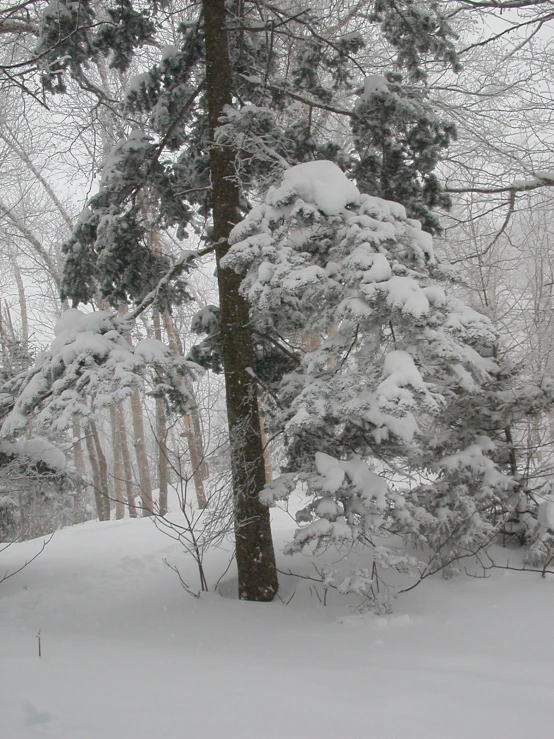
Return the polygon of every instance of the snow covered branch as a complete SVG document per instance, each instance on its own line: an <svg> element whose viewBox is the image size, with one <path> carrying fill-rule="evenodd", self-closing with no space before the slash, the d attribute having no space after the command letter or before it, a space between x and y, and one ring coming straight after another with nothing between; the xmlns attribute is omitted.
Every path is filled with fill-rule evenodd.
<svg viewBox="0 0 554 739"><path fill-rule="evenodd" d="M444 191L450 193L456 193L460 194L465 193L490 194L515 193L532 191L544 187L550 187L554 186L554 172L537 172L534 177L524 180L516 180L510 185L498 187L477 186L463 187L451 187L445 186Z"/></svg>
<svg viewBox="0 0 554 739"><path fill-rule="evenodd" d="M216 248L216 244L212 244L207 247L194 252L186 251L180 257L160 280L155 288L146 295L142 300L125 318L132 320L137 318L148 308L155 302L161 290L186 271L195 260L214 252Z"/></svg>

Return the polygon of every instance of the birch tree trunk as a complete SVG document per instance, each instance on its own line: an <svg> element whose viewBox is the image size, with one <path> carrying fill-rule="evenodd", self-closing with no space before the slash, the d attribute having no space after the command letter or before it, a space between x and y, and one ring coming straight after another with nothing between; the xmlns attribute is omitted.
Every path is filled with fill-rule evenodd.
<svg viewBox="0 0 554 739"><path fill-rule="evenodd" d="M135 500L134 482L131 458L129 450L124 414L123 403L118 403L116 409L118 436L121 447L123 469L127 503L130 517L137 518L137 510Z"/></svg>
<svg viewBox="0 0 554 739"><path fill-rule="evenodd" d="M91 468L92 472L94 495L99 521L107 520L106 515L106 510L104 500L105 493L102 488L101 478L92 430L89 423L85 433L85 440Z"/></svg>
<svg viewBox="0 0 554 739"><path fill-rule="evenodd" d="M100 478L100 485L102 492L102 499L104 507L104 520L110 520L110 489L108 479L108 470L106 458L104 453L102 447L96 423L95 421L90 421L90 427L92 434L97 459L99 476Z"/></svg>
<svg viewBox="0 0 554 739"><path fill-rule="evenodd" d="M156 430L158 454L158 474L159 496L159 515L165 516L168 510L168 493L169 471L169 464L167 442L167 430L165 408L163 398L156 398ZM162 330L159 310L154 310L153 315L154 333L155 337L158 341L162 341Z"/></svg>
<svg viewBox="0 0 554 739"><path fill-rule="evenodd" d="M142 515L146 517L153 515L154 511L152 484L146 446L144 422L140 392L137 387L130 396L131 413L134 437L134 445L137 464L141 499ZM132 339L129 333L125 337L129 344L132 344ZM125 310L126 306L121 303L119 310L122 314Z"/></svg>
<svg viewBox="0 0 554 739"><path fill-rule="evenodd" d="M119 437L119 426L117 416L117 408L115 404L110 405L110 418L112 445L114 460L114 468L113 475L114 485L115 515L116 519L123 519L125 515L124 485L124 477L122 453L121 445Z"/></svg>
<svg viewBox="0 0 554 739"><path fill-rule="evenodd" d="M21 329L22 349L24 354L27 355L29 348L29 323L28 318L27 303L23 280L17 259L13 256L11 260L14 273L18 294L21 322Z"/></svg>
<svg viewBox="0 0 554 739"><path fill-rule="evenodd" d="M185 436L187 440L198 507L203 510L208 504L204 484L207 474L205 455L201 426L197 407L195 403L184 417ZM163 320L168 338L169 345L174 353L184 356L184 350L169 314L163 313ZM195 397L191 387L188 387L190 394Z"/></svg>
<svg viewBox="0 0 554 739"><path fill-rule="evenodd" d="M198 444L198 435L193 428L191 414L186 414L184 418L185 434L188 444L194 484L196 493L198 508L205 509L208 505L207 499L204 486L204 456L202 444Z"/></svg>
<svg viewBox="0 0 554 739"><path fill-rule="evenodd" d="M73 458L76 470L79 476L83 479L86 477L86 469L84 453L82 442L82 431L80 419L75 413L72 420ZM84 520L83 499L82 491L77 489L74 499L74 504L73 519L74 523L80 523Z"/></svg>
<svg viewBox="0 0 554 739"><path fill-rule="evenodd" d="M142 515L146 517L153 515L154 511L151 477L146 449L146 445L143 414L141 402L140 391L136 388L131 395L130 399L134 437L134 444L138 470L142 510Z"/></svg>

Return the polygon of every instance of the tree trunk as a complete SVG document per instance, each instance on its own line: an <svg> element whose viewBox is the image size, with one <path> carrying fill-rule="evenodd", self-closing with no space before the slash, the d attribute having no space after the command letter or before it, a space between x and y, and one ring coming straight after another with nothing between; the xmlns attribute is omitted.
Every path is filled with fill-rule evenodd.
<svg viewBox="0 0 554 739"><path fill-rule="evenodd" d="M242 277L233 271L221 268L221 261L229 248L228 239L231 229L239 220L239 193L234 165L234 150L213 145L210 150L214 232L219 292L221 344L225 378L235 513L235 529L239 598L257 601L268 601L273 599L278 589L278 583L268 508L259 503L259 493L265 485L265 474L258 408L256 386L248 371L253 365L253 344L250 326L249 307L239 291ZM226 11L225 0L203 0L206 58L206 86L210 134L213 141L224 106L232 104L230 63L226 25Z"/></svg>
<svg viewBox="0 0 554 739"><path fill-rule="evenodd" d="M144 425L140 394L139 390L135 389L130 398L134 436L134 442L139 478L140 489L142 508L142 516L152 516L154 511L151 479L146 449Z"/></svg>
<svg viewBox="0 0 554 739"><path fill-rule="evenodd" d="M95 421L90 421L90 427L93 437L97 460L101 489L103 492L102 498L104 507L104 520L110 520L110 501L107 464L105 455L102 448L97 427Z"/></svg>
<svg viewBox="0 0 554 739"><path fill-rule="evenodd" d="M271 482L273 478L272 473L272 468L268 437L265 428L265 423L262 405L258 398L258 407L260 418L260 427L261 439L263 448L264 460L265 480L266 484Z"/></svg>
<svg viewBox="0 0 554 739"><path fill-rule="evenodd" d="M208 503L203 482L208 476L207 464L206 462L200 420L197 407L195 403L184 417L185 435L188 444L194 484L199 509L207 508ZM184 356L184 350L173 325L171 317L168 313L163 313L163 319L170 348L177 354ZM192 398L194 395L193 388L188 388Z"/></svg>
<svg viewBox="0 0 554 739"><path fill-rule="evenodd" d="M204 510L208 505L204 485L204 468L203 447L197 443L198 437L193 428L191 414L186 414L184 418L185 434L188 444L194 484L196 493L198 507Z"/></svg>
<svg viewBox="0 0 554 739"><path fill-rule="evenodd" d="M122 453L121 445L119 437L119 426L117 416L117 406L113 403L110 407L110 419L112 443L114 462L113 478L114 482L115 515L116 519L123 519L125 515L124 484L124 477Z"/></svg>
<svg viewBox="0 0 554 739"><path fill-rule="evenodd" d="M164 398L156 398L156 430L158 453L159 515L165 516L168 510L168 492L169 464L167 444L167 428L164 402ZM155 309L153 313L154 334L156 339L161 342L162 340L162 333L160 315L159 311Z"/></svg>
<svg viewBox="0 0 554 739"><path fill-rule="evenodd" d="M99 520L102 521L107 520L105 514L104 491L102 490L101 479L92 431L89 424L85 433L85 440L92 472L94 495Z"/></svg>
<svg viewBox="0 0 554 739"><path fill-rule="evenodd" d="M130 517L137 518L137 511L135 499L133 473L130 453L129 450L124 415L123 404L119 403L116 408L117 421L118 427L118 438L121 446L122 460L125 484L127 502Z"/></svg>
<svg viewBox="0 0 554 739"><path fill-rule="evenodd" d="M20 307L21 325L22 350L25 356L28 354L29 346L29 326L27 304L24 284L19 265L16 258L12 257L12 265L18 292L19 302Z"/></svg>
<svg viewBox="0 0 554 739"><path fill-rule="evenodd" d="M76 471L83 480L86 475L86 469L84 453L82 442L82 433L80 419L77 414L74 414L72 421L73 451L73 457ZM82 487L79 487L75 493L74 501L73 520L74 524L84 522L83 497Z"/></svg>

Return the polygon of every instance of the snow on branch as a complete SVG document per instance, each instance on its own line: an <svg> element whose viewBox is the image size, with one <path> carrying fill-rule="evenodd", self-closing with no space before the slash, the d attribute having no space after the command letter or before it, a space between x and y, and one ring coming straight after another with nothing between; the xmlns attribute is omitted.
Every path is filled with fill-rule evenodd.
<svg viewBox="0 0 554 739"><path fill-rule="evenodd" d="M70 424L74 414L88 416L128 396L142 380L147 371L152 371L154 384L153 393L165 395L173 406L185 409L190 400L187 380L194 366L181 357L175 355L161 342L155 339L142 339L134 348L125 337L133 326L129 316L120 316L104 311L84 313L76 309L68 309L59 319L55 328L55 337L49 350L38 355L32 368L8 383L4 389L13 397L13 405L4 419L0 432L2 436L16 435L26 428L28 420L32 417L38 427L54 430L63 430Z"/></svg>
<svg viewBox="0 0 554 739"><path fill-rule="evenodd" d="M510 185L498 187L476 186L478 187L444 187L445 192L462 194L465 193L491 194L514 193L531 191L539 188L554 186L554 172L549 171L547 172L537 172L533 177L526 179L516 180Z"/></svg>
<svg viewBox="0 0 554 739"><path fill-rule="evenodd" d="M154 303L161 290L182 274L195 260L214 252L217 245L215 243L203 249L192 252L190 251L183 251L180 257L159 281L155 288L146 295L142 300L126 317L128 320L134 320L140 316L144 311Z"/></svg>

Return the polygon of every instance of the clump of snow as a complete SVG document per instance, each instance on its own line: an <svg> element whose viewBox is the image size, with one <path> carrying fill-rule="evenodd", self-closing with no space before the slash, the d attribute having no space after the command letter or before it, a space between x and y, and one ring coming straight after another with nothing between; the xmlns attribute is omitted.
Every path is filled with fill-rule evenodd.
<svg viewBox="0 0 554 739"><path fill-rule="evenodd" d="M547 529L554 531L554 501L550 500L545 500L539 504L537 514L538 521L540 525Z"/></svg>
<svg viewBox="0 0 554 739"><path fill-rule="evenodd" d="M50 0L43 12L43 19L45 20L50 18L52 19L71 18L71 13L68 8L69 2L67 5L59 0Z"/></svg>
<svg viewBox="0 0 554 739"><path fill-rule="evenodd" d="M380 220L387 218L392 219L392 218L404 221L407 219L406 210L402 205L394 201L387 200L366 194L360 195L361 212L375 217Z"/></svg>
<svg viewBox="0 0 554 739"><path fill-rule="evenodd" d="M429 301L424 291L416 280L409 277L395 276L390 279L383 288L388 293L387 302L394 307L399 309L404 313L408 313L416 318L420 318L429 312Z"/></svg>
<svg viewBox="0 0 554 739"><path fill-rule="evenodd" d="M141 73L131 77L128 82L126 88L126 94L128 95L133 92L138 92L149 80L149 73Z"/></svg>
<svg viewBox="0 0 554 739"><path fill-rule="evenodd" d="M275 266L269 262L262 262L258 269L258 280L262 283L267 283L271 281L273 274L275 270Z"/></svg>
<svg viewBox="0 0 554 739"><path fill-rule="evenodd" d="M79 331L84 319L84 312L74 308L69 308L62 314L55 324L54 331L55 336L59 336L67 331Z"/></svg>
<svg viewBox="0 0 554 739"><path fill-rule="evenodd" d="M295 474L289 473L284 473L270 483L268 483L260 493L259 498L261 503L268 506L273 504L275 501L287 499L292 491L296 488L297 483Z"/></svg>
<svg viewBox="0 0 554 739"><path fill-rule="evenodd" d="M343 522L339 521L330 521L325 518L319 518L306 526L295 531L293 542L284 550L292 553L313 541L319 542L323 539L330 540L338 544L351 541L355 538L354 532L350 526Z"/></svg>
<svg viewBox="0 0 554 739"><path fill-rule="evenodd" d="M45 438L41 437L35 437L30 439L12 442L3 439L0 443L0 451L9 455L11 454L26 458L33 462L42 462L51 469L56 470L62 470L66 468L68 463L64 453Z"/></svg>
<svg viewBox="0 0 554 739"><path fill-rule="evenodd" d="M218 312L218 308L212 305L208 305L201 308L193 317L191 325L192 330L196 333L210 333L215 330L219 323Z"/></svg>
<svg viewBox="0 0 554 739"><path fill-rule="evenodd" d="M324 497L319 500L314 511L316 516L320 518L327 518L330 520L334 520L342 513L342 509L332 497Z"/></svg>
<svg viewBox="0 0 554 739"><path fill-rule="evenodd" d="M485 483L492 486L503 487L508 487L510 484L510 479L501 473L495 463L485 454L494 450L495 446L493 441L489 437L481 436L476 439L475 443L470 445L465 449L455 454L450 455L442 459L438 466L451 470L469 470L476 474L482 475Z"/></svg>
<svg viewBox="0 0 554 739"><path fill-rule="evenodd" d="M322 487L325 491L332 493L336 493L343 483L345 475L345 472L338 460L324 453L318 452L315 455L315 462L317 471L325 480Z"/></svg>
<svg viewBox="0 0 554 739"><path fill-rule="evenodd" d="M174 45L170 44L165 46L161 49L161 61L169 60L176 56L179 52L179 49Z"/></svg>
<svg viewBox="0 0 554 739"><path fill-rule="evenodd" d="M388 493L388 486L384 479L370 470L366 462L358 457L354 457L348 460L339 460L327 454L320 452L316 452L315 461L317 472L323 479L321 483L321 490L332 494L337 493L346 480L352 485L354 490L363 500L374 501L379 509L384 510ZM318 503L316 514L320 516L319 509L325 498ZM329 508L325 507L325 513L329 515Z"/></svg>
<svg viewBox="0 0 554 739"><path fill-rule="evenodd" d="M325 278L326 276L325 270L316 265L311 265L297 270L292 274L280 281L283 288L290 292L303 291L306 287L308 285L317 283Z"/></svg>
<svg viewBox="0 0 554 739"><path fill-rule="evenodd" d="M246 81L251 83L252 84L262 84L263 80L262 79L259 75L251 75L240 73L240 77Z"/></svg>
<svg viewBox="0 0 554 739"><path fill-rule="evenodd" d="M134 353L143 359L146 364L157 362L164 362L170 352L169 348L160 341L153 338L147 338L139 341L136 345Z"/></svg>
<svg viewBox="0 0 554 739"><path fill-rule="evenodd" d="M379 385L379 389L383 391L386 386L394 386L403 387L409 385L415 388L423 390L425 386L423 379L412 358L406 351L400 350L395 350L388 353L385 359L383 370L383 374L386 379Z"/></svg>
<svg viewBox="0 0 554 739"><path fill-rule="evenodd" d="M382 75L375 74L375 75L367 75L364 81L364 86L363 97L367 98L375 93L383 91L388 91L388 83L386 78Z"/></svg>
<svg viewBox="0 0 554 739"><path fill-rule="evenodd" d="M382 254L374 251L369 244L364 243L354 249L346 263L363 271L363 282L383 282L389 280L392 276L392 272L388 259Z"/></svg>
<svg viewBox="0 0 554 739"><path fill-rule="evenodd" d="M360 192L354 183L350 181L338 166L328 160L320 160L297 165L285 171L281 185L275 192L275 200L286 193L293 191L306 202L314 204L325 214L330 216L342 213L349 204L360 202Z"/></svg>

